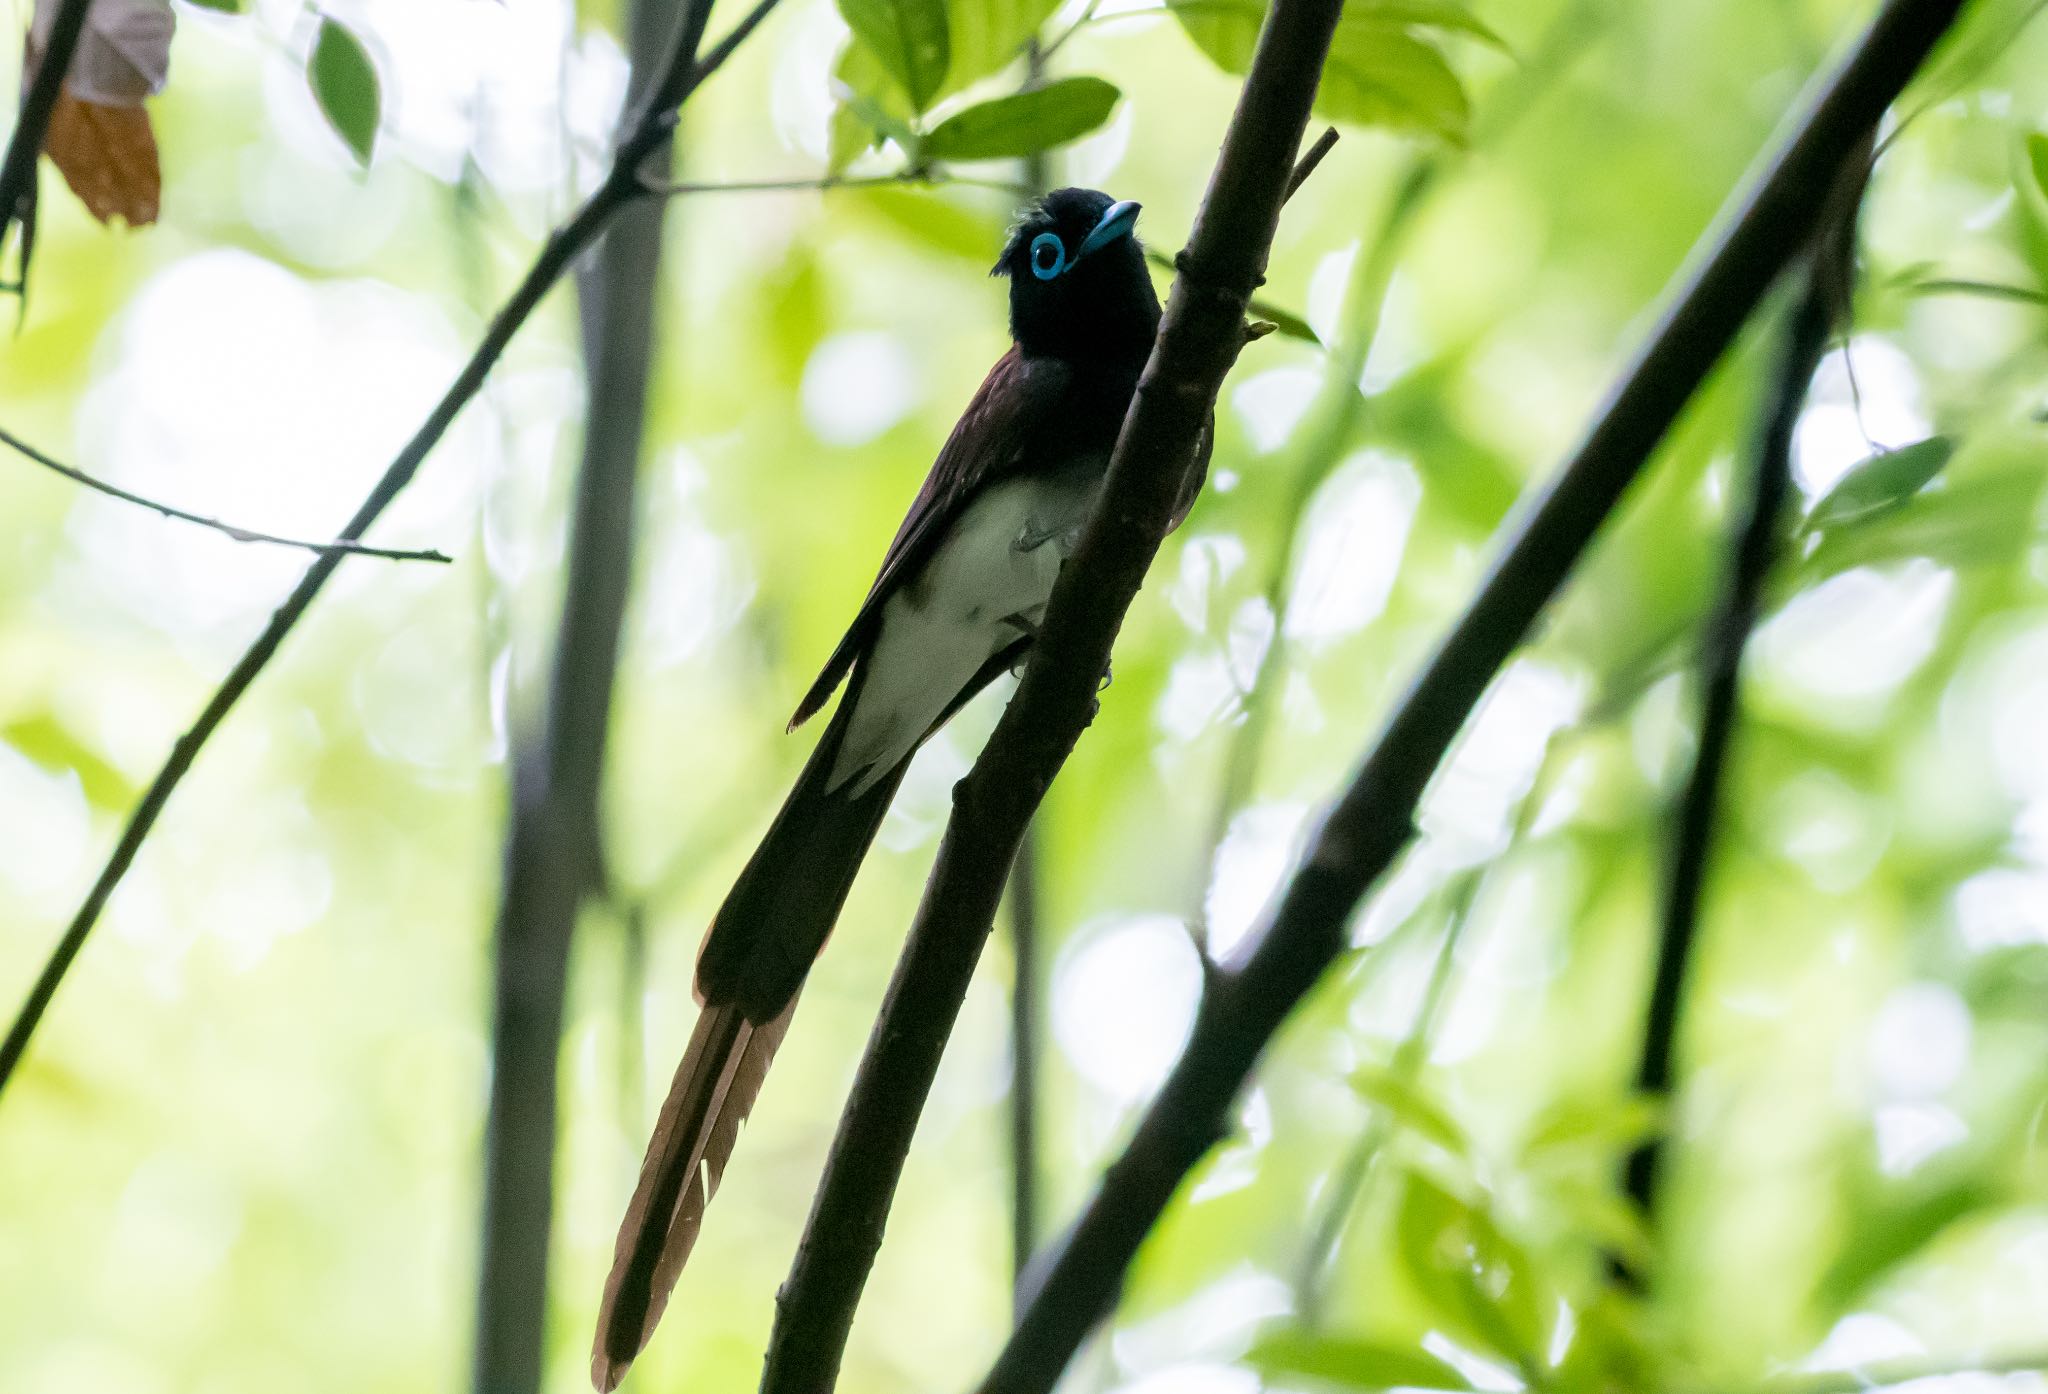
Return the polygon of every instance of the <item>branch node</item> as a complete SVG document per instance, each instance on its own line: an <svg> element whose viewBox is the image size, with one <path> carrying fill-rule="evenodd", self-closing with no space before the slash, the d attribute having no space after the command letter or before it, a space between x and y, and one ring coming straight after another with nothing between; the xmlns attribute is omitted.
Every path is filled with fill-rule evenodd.
<svg viewBox="0 0 2048 1394"><path fill-rule="evenodd" d="M1240 288L1225 277L1213 275L1197 267L1188 249L1184 249L1174 257L1174 268L1190 291L1214 302L1232 307L1241 315L1256 290L1266 282L1263 274L1254 273L1249 282Z"/></svg>

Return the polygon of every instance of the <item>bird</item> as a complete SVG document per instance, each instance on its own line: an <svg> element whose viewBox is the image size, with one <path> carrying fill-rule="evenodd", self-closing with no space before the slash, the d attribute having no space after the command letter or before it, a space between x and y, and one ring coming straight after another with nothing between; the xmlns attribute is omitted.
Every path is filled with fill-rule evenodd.
<svg viewBox="0 0 2048 1394"><path fill-rule="evenodd" d="M844 695L781 809L710 924L695 967L700 1013L656 1125L620 1231L601 1306L590 1371L597 1390L610 1392L651 1337L787 1027L800 989L823 947L914 752L954 714L999 675L1020 666L1036 635L1055 581L1088 518L1161 321L1161 308L1134 228L1141 206L1090 189L1062 188L1028 206L1011 229L991 275L1008 278L1010 348L996 361L938 454L844 636L795 710L790 732L821 711L843 683ZM1185 475L1172 522L1184 518L1205 478L1213 429L1204 429Z"/></svg>

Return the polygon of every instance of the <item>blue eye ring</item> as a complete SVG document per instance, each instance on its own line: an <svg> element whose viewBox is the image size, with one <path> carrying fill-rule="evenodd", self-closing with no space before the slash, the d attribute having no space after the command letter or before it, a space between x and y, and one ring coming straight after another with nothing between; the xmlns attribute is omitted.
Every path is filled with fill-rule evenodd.
<svg viewBox="0 0 2048 1394"><path fill-rule="evenodd" d="M1055 233L1045 232L1036 236L1030 246L1029 262L1033 275L1041 280L1051 280L1063 272L1067 264L1067 254L1063 243Z"/></svg>

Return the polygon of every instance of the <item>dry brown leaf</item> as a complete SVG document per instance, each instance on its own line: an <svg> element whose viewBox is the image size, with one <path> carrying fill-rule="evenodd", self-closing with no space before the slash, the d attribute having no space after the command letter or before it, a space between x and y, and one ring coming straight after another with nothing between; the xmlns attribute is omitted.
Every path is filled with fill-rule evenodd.
<svg viewBox="0 0 2048 1394"><path fill-rule="evenodd" d="M84 30L52 115L44 150L91 213L105 224L118 217L133 227L154 222L162 193L158 150L143 99L161 89L168 74L169 48L176 23L166 0L93 0ZM54 15L54 0L37 0L25 62L24 85L32 79Z"/></svg>
<svg viewBox="0 0 2048 1394"><path fill-rule="evenodd" d="M146 109L137 106L107 106L80 100L67 89L60 93L46 136L45 151L75 193L98 220L107 224L117 217L133 227L154 223L159 211L160 175L157 147Z"/></svg>

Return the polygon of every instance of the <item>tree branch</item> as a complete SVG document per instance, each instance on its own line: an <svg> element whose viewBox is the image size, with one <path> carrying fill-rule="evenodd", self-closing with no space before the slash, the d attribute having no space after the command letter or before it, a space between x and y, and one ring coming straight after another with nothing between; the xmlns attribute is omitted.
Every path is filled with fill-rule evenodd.
<svg viewBox="0 0 2048 1394"><path fill-rule="evenodd" d="M558 1058L573 930L584 899L602 888L601 789L618 655L633 570L637 479L644 439L665 206L661 200L644 200L620 212L576 277L589 400L545 717L540 731L516 744L496 936L493 1054L485 1139L481 1249L472 1387L479 1394L534 1394L541 1387L554 1176ZM631 108L669 72L694 61L713 0L636 0L630 10ZM673 158L666 139L648 157Z"/></svg>
<svg viewBox="0 0 2048 1394"><path fill-rule="evenodd" d="M1834 203L1806 261L1755 440L1750 478L1738 525L1731 535L1721 594L1700 638L1702 694L1695 761L1674 822L1661 919L1662 923L1636 1083L1638 1092L1661 1100L1670 1097L1682 997L1698 927L1701 897L1710 863L1723 776L1739 709L1739 681L1744 650L1759 613L1760 599L1779 549L1791 476L1792 440L1809 387L1852 284L1856 216L1869 172L1870 146L1853 149L1834 181ZM1626 1191L1646 1216L1652 1213L1663 1148L1660 1132L1632 1152L1625 1169ZM1610 1266L1638 1286L1645 1277L1611 1256Z"/></svg>
<svg viewBox="0 0 2048 1394"><path fill-rule="evenodd" d="M1250 294L1261 280L1316 83L1340 10L1335 0L1274 0L1169 300L1158 338L1114 450L1100 502L1057 585L1020 687L975 766L955 790L954 807L927 889L853 1087L792 1271L782 1291L761 1389L777 1394L814 1394L832 1383L924 1101L992 921L1013 856L1046 789L1089 720L1115 634L1172 519L1175 503L1223 379L1244 343L1243 317Z"/></svg>
<svg viewBox="0 0 2048 1394"><path fill-rule="evenodd" d="M1 428L0 441L25 457L62 476L109 497L150 509L165 517L192 523L218 532L237 542L269 544L310 551L319 554L337 553L396 561L423 561L447 564L452 559L436 549L390 549L343 541L314 541L278 536L200 515L127 491L58 460Z"/></svg>
<svg viewBox="0 0 2048 1394"><path fill-rule="evenodd" d="M605 180L573 216L550 236L523 280L489 326L476 351L413 437L407 442L340 533L339 541L356 543L413 478L422 463L484 381L510 341L557 282L622 207L644 195L635 171L673 126L674 112L658 107L636 120L622 141ZM129 820L101 872L45 964L0 1047L0 1095L11 1080L42 1017L109 899L198 753L268 663L342 561L343 553L330 551L312 564L177 743ZM778 2L758 0L753 10L708 54L686 70L677 103L688 100Z"/></svg>
<svg viewBox="0 0 2048 1394"><path fill-rule="evenodd" d="M1211 976L1183 1055L1073 1227L1038 1267L1039 1288L981 1388L985 1394L1044 1394L1112 1304L1130 1261L1183 1180L1223 1133L1233 1102L1272 1035L1340 952L1356 905L1406 846L1422 792L1491 680L1562 583L1596 531L1781 269L1809 243L1835 172L1870 131L1960 9L1961 0L1892 0L1819 92L1621 383L1570 463L1514 527L1512 541L1460 621L1392 715L1353 781L1322 822L1286 891L1244 953ZM1054 669L1049 648L1034 662L1025 682ZM1081 573L1079 556L1062 583ZM1024 692L1005 719L1018 716Z"/></svg>
<svg viewBox="0 0 2048 1394"><path fill-rule="evenodd" d="M35 77L22 99L17 124L0 167L0 243L4 243L7 229L18 221L24 229L17 278L6 287L25 296L32 243L37 167L54 109L84 27L90 0L60 0L49 34L47 47L39 56Z"/></svg>

